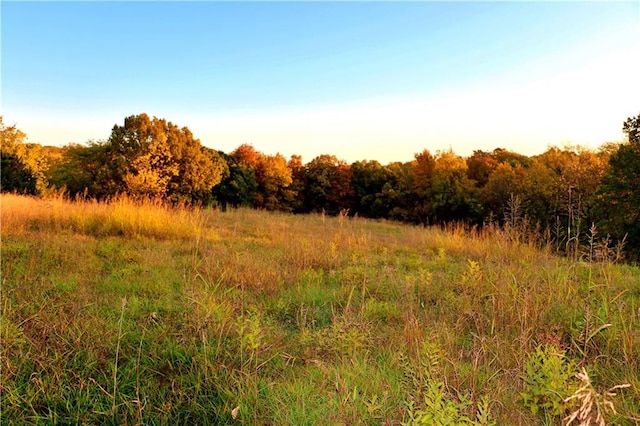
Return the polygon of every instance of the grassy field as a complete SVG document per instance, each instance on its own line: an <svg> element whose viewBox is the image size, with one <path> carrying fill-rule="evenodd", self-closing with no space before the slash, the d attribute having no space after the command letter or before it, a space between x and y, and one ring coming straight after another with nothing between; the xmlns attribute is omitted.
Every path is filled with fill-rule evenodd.
<svg viewBox="0 0 640 426"><path fill-rule="evenodd" d="M245 424L300 425L403 424L553 425L583 422L600 414L607 424L638 425L640 416L640 268L613 264L600 255L592 261L570 261L520 241L517 234L490 229L481 232L417 227L345 217L296 216L247 210L221 211L168 207L156 202L138 203L125 199L106 204L2 195L1 424ZM595 238L584 254L603 253Z"/></svg>

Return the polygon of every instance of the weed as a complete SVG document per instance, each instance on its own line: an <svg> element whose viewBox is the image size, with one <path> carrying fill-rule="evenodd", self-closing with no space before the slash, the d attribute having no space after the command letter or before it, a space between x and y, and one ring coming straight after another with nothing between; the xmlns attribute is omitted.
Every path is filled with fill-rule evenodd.
<svg viewBox="0 0 640 426"><path fill-rule="evenodd" d="M261 344L261 337L262 333L261 322L261 315L256 307L251 307L246 314L239 317L236 322L236 329L239 339L241 362L244 366L244 362L256 361L257 363L256 354Z"/></svg>
<svg viewBox="0 0 640 426"><path fill-rule="evenodd" d="M439 346L433 342L425 341L417 353L417 362L412 363L400 356L400 362L405 371L406 385L413 389L412 395L406 402L406 420L401 424L408 425L471 425L475 426L496 424L491 418L488 399L483 397L475 405L464 393L458 392L453 395L447 392L444 381L435 378L444 374L441 364L443 353Z"/></svg>
<svg viewBox="0 0 640 426"><path fill-rule="evenodd" d="M573 372L575 368L575 363L567 358L564 352L550 345L537 346L534 353L530 354L526 362L524 374L522 378L525 385L523 392L521 393L523 404L531 410L532 414L536 415L540 412L552 418L558 418L562 416L565 410L565 400L577 387L573 379Z"/></svg>
<svg viewBox="0 0 640 426"><path fill-rule="evenodd" d="M490 420L489 409L489 404L485 398L478 404L475 418L469 416L465 413L474 405L464 395L458 395L457 398L447 396L444 391L444 382L430 381L427 385L424 393L423 408L417 408L412 401L407 404L407 412L408 420L401 423L404 425L423 425L434 426L463 425L476 426L495 425L497 422Z"/></svg>
<svg viewBox="0 0 640 426"><path fill-rule="evenodd" d="M617 414L613 403L613 399L616 395L617 390L630 387L629 384L616 385L601 394L596 391L585 368L583 366L580 372L575 375L580 380L581 386L570 396L563 401L566 403L577 401L580 405L570 414L563 419L567 426L574 422L574 420L579 422L579 426L588 426L594 423L600 426L606 425L605 417L608 413Z"/></svg>
<svg viewBox="0 0 640 426"><path fill-rule="evenodd" d="M514 203L510 237L503 229L487 226L480 230L457 226L425 228L348 217L296 216L242 209L224 212L121 199L98 203L57 198L37 199L3 194L0 345L2 423L37 424L396 424L403 422L454 422L472 424L558 424L581 407L589 391L594 401L600 396L604 421L633 425L640 402L637 392L620 392L615 396L582 386L574 374L581 365L602 381L603 390L623 382L637 390L640 358L638 267L614 264L615 252L595 236L583 249L582 261L556 257L548 250L540 250L522 228ZM606 408L604 400L615 403L616 414ZM590 412L597 418L595 401Z"/></svg>
<svg viewBox="0 0 640 426"><path fill-rule="evenodd" d="M118 363L119 359L121 344L122 336L122 325L127 301L126 297L122 299L121 313L120 317L118 321L118 332L117 345L114 364L113 369L113 381L112 404L112 415L115 414L117 407L117 391Z"/></svg>

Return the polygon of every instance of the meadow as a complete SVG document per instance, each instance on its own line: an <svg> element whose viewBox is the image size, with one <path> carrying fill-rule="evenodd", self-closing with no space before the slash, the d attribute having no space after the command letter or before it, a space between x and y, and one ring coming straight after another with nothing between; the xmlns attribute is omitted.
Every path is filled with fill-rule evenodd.
<svg viewBox="0 0 640 426"><path fill-rule="evenodd" d="M370 424L479 425L640 424L640 268L613 262L614 254L594 228L578 259L557 257L545 243L525 236L524 231L488 226L480 230L457 226L428 228L344 216L294 215L246 209L223 211L120 198L110 202L68 201L61 197L37 198L6 194L1 197L2 240L0 421L4 424L164 424L337 425Z"/></svg>

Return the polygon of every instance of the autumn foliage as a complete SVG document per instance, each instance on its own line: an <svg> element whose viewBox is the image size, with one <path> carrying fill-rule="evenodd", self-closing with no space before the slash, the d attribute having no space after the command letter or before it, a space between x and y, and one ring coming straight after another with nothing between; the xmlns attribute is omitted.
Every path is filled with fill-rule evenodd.
<svg viewBox="0 0 640 426"><path fill-rule="evenodd" d="M138 198L159 198L175 202L188 202L225 208L243 206L297 213L322 212L332 215L340 213L375 218L384 218L425 225L458 222L479 226L489 223L503 224L508 216L524 227L546 234L559 251L577 254L587 231L594 224L615 242L624 242L628 255L637 258L640 254L639 210L640 154L638 135L640 116L627 119L622 128L629 138L626 143L605 145L596 152L579 147L550 148L542 154L530 157L498 148L490 152L476 151L466 159L450 151L432 153L425 149L408 162L383 165L376 161L359 161L349 164L330 154L321 155L304 164L300 156L294 155L288 160L280 154L270 155L258 151L251 145L243 144L229 154L203 146L188 128L143 113L125 118L124 123L115 125L108 140L56 148L24 143L26 136L15 127L2 126L2 191L37 194L61 188L71 196L101 200L123 194Z"/></svg>

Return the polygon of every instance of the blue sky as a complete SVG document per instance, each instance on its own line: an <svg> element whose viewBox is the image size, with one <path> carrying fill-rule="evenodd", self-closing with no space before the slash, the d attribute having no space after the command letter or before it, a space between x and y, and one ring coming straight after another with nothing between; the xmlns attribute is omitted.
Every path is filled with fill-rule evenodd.
<svg viewBox="0 0 640 426"><path fill-rule="evenodd" d="M622 139L621 125L626 117L640 113L640 2L240 2L1 2L2 19L2 113L7 124L17 124L33 142L58 145L108 138L112 126L132 114L145 112L189 127L204 145L229 152L242 143L250 143L265 153L301 154L306 162L325 152L350 161L373 158L383 163L410 160L417 151L451 149L464 156L475 150L503 147L530 155L542 152L550 145L569 143L591 146Z"/></svg>

